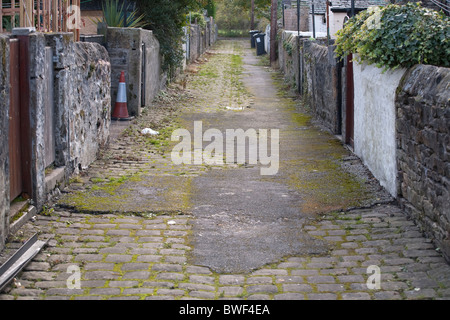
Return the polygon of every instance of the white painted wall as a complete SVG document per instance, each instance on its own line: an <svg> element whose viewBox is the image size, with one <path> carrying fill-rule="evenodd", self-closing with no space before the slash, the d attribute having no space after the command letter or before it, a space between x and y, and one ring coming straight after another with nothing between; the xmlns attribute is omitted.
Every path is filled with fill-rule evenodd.
<svg viewBox="0 0 450 320"><path fill-rule="evenodd" d="M333 39L337 38L336 37L336 32L341 29L342 29L344 24L343 23L346 16L346 13L342 12L332 12L330 7L329 13L329 17L330 21L329 25L330 29L330 37Z"/></svg>
<svg viewBox="0 0 450 320"><path fill-rule="evenodd" d="M380 182L380 184L388 190L392 196L397 197L397 176L395 122L396 115L395 106L395 98L396 90L402 77L406 70L404 69L398 69L394 71L389 70L382 74L382 70L373 65L359 64L355 60L354 64L354 153L359 156L372 173Z"/></svg>
<svg viewBox="0 0 450 320"><path fill-rule="evenodd" d="M314 15L315 27L316 35L319 31L321 33L326 33L327 31L326 21L325 23L324 20L323 15ZM313 29L313 28L311 16L310 15L309 24L309 29L312 33Z"/></svg>
<svg viewBox="0 0 450 320"><path fill-rule="evenodd" d="M265 39L264 37L265 44L264 42L265 48L265 50L269 56L270 54L270 31L271 29L270 24L266 26L265 33Z"/></svg>

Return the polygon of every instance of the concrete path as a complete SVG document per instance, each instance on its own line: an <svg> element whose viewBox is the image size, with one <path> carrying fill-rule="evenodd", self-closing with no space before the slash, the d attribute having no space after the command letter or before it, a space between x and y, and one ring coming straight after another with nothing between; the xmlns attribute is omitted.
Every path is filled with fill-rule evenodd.
<svg viewBox="0 0 450 320"><path fill-rule="evenodd" d="M450 267L433 245L390 199L359 161L334 138L311 124L311 119L300 111L301 106L289 96L278 74L265 66L248 47L247 41L221 41L204 57L202 63L189 67L187 90L176 87L159 97L152 108L130 126L86 173L76 177L55 206L49 205L44 212L22 229L2 254L2 260L32 234L39 231L41 239L48 239L48 245L26 268L0 299L273 299L280 300L353 299L450 299ZM174 128L184 128L193 133L194 121L202 121L203 131L213 128L223 133L228 129L280 129L280 168L275 176L261 176L261 164L246 163L174 165L169 154L174 144L169 141ZM161 132L157 137L143 137L139 131L147 126ZM247 144L247 154L253 149Z"/></svg>

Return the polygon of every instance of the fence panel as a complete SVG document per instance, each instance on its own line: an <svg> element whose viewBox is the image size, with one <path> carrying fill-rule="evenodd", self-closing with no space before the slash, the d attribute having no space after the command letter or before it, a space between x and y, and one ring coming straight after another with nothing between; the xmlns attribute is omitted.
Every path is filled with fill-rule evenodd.
<svg viewBox="0 0 450 320"><path fill-rule="evenodd" d="M0 0L0 33L6 32L17 26L24 27L35 27L38 32L73 32L76 41L79 41L81 23L80 0L8 0L10 1ZM18 17L18 25L15 23Z"/></svg>

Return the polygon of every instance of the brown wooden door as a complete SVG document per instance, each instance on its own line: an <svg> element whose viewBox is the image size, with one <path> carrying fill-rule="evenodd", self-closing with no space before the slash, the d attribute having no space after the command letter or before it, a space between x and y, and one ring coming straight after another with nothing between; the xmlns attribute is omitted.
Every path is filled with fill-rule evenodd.
<svg viewBox="0 0 450 320"><path fill-rule="evenodd" d="M20 75L19 52L19 40L15 39L10 39L10 90L9 131L9 158L10 180L10 199L13 200L22 194L23 189L21 140L21 128L20 105Z"/></svg>
<svg viewBox="0 0 450 320"><path fill-rule="evenodd" d="M347 56L346 84L346 135L345 140L346 144L348 144L352 147L354 147L354 90L353 69L352 54Z"/></svg>

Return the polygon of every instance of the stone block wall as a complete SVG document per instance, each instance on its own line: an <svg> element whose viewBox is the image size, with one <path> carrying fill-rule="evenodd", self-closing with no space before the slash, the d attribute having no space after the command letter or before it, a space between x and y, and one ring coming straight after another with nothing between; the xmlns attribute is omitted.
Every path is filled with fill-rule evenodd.
<svg viewBox="0 0 450 320"><path fill-rule="evenodd" d="M279 54L278 59L279 67L283 73L286 81L291 85L298 87L298 75L299 71L298 64L299 59L298 58L297 33L298 32L282 31L279 38L278 49Z"/></svg>
<svg viewBox="0 0 450 320"><path fill-rule="evenodd" d="M72 105L72 99L74 92L74 87L71 85L72 81L72 71L75 64L74 44L72 33L59 33L55 34L50 34L46 35L47 46L51 47L55 58L54 63L54 94L55 112L54 116L56 153L55 166L66 168L66 175L68 176L74 171L77 166L75 162L71 163L69 132L70 132L69 123L70 116L69 116Z"/></svg>
<svg viewBox="0 0 450 320"><path fill-rule="evenodd" d="M197 25L190 25L190 29L189 38L190 44L189 49L190 47L190 53L189 58L190 56L190 62L192 62L196 60L201 54L201 28Z"/></svg>
<svg viewBox="0 0 450 320"><path fill-rule="evenodd" d="M149 105L163 85L161 71L161 58L159 52L160 46L158 41L151 30L147 30L130 28L114 28L108 27L106 31L106 41L105 46L109 54L111 62L111 95L114 107L117 94L119 81L121 72L125 70L125 75L127 87L127 100L128 112L130 116L140 116L143 106ZM146 85L142 86L143 82Z"/></svg>
<svg viewBox="0 0 450 320"><path fill-rule="evenodd" d="M9 212L10 200L9 177L9 152L8 148L9 144L8 140L9 132L9 81L9 38L0 34L0 117L0 251L4 248L6 238L9 232Z"/></svg>
<svg viewBox="0 0 450 320"><path fill-rule="evenodd" d="M54 166L65 168L65 179L89 166L96 158L101 148L109 142L109 136L111 101L110 89L111 83L110 75L111 71L109 56L105 48L98 43L74 42L72 33L45 34L45 41L31 50L30 55L36 54L35 51L45 51L45 46L49 47L54 57L53 67L54 71L54 131L56 156ZM45 167L42 163L42 154L35 160L37 168L34 174L37 183L35 188L38 192L34 198L38 209L46 200L45 177ZM38 99L32 105L34 110L41 110L44 102ZM44 92L43 85L35 84L32 86ZM38 133L42 130L43 122L37 126ZM43 72L44 66L37 68ZM35 140L41 140L37 134ZM42 34L36 34L39 39Z"/></svg>
<svg viewBox="0 0 450 320"><path fill-rule="evenodd" d="M161 62L160 45L158 41L154 35L152 31L147 31L143 30L142 35L142 40L145 45L143 49L145 50L145 64L146 66L144 84L145 82L144 90L146 91L143 92L144 96L143 103L145 106L149 106L153 100L160 91L165 86L165 82L163 78L161 67Z"/></svg>
<svg viewBox="0 0 450 320"><path fill-rule="evenodd" d="M197 59L217 41L217 27L215 24L213 19L209 20L211 21L207 21L206 26L203 28L195 24L191 24L189 27L189 62L192 63Z"/></svg>
<svg viewBox="0 0 450 320"><path fill-rule="evenodd" d="M332 134L341 134L341 116L340 112L341 108L341 65L336 57L334 53L334 46L324 46L319 44L315 41L303 40L303 53L304 75L306 83L303 87L303 93L306 97L315 116Z"/></svg>
<svg viewBox="0 0 450 320"><path fill-rule="evenodd" d="M401 204L427 235L435 240L436 244L450 262L450 134L450 69L426 65L419 65L407 71L397 91L397 95L395 104L397 116L396 122L398 174L399 184L399 199Z"/></svg>
<svg viewBox="0 0 450 320"><path fill-rule="evenodd" d="M302 37L299 46L297 44L297 32L289 31L282 31L279 43L279 65L285 76L286 81L290 84L298 88L300 81L301 90L305 101L313 112L315 119L322 123L324 127L334 134L340 134L342 125L341 108L342 103L341 86L341 78L342 64L339 62L334 53L334 46L325 46L321 44L321 40L311 41ZM300 58L298 51L300 48ZM302 77L299 77L301 71Z"/></svg>
<svg viewBox="0 0 450 320"><path fill-rule="evenodd" d="M121 72L125 70L125 78L127 87L127 100L128 112L130 116L140 116L142 107L141 98L141 88L142 74L141 70L143 53L142 48L141 29L125 28L114 28L108 27L106 33L106 48L110 56L112 72L111 73L111 91L113 102L117 96L120 76Z"/></svg>
<svg viewBox="0 0 450 320"><path fill-rule="evenodd" d="M70 145L70 161L75 164L75 169L85 169L97 158L99 150L106 146L109 140L109 135L111 108L111 96L110 92L111 82L111 67L108 54L105 48L99 44L91 43L75 42L74 49L75 64L73 69L71 82L74 89L72 99L72 107L69 113L70 119L70 133L69 137Z"/></svg>

